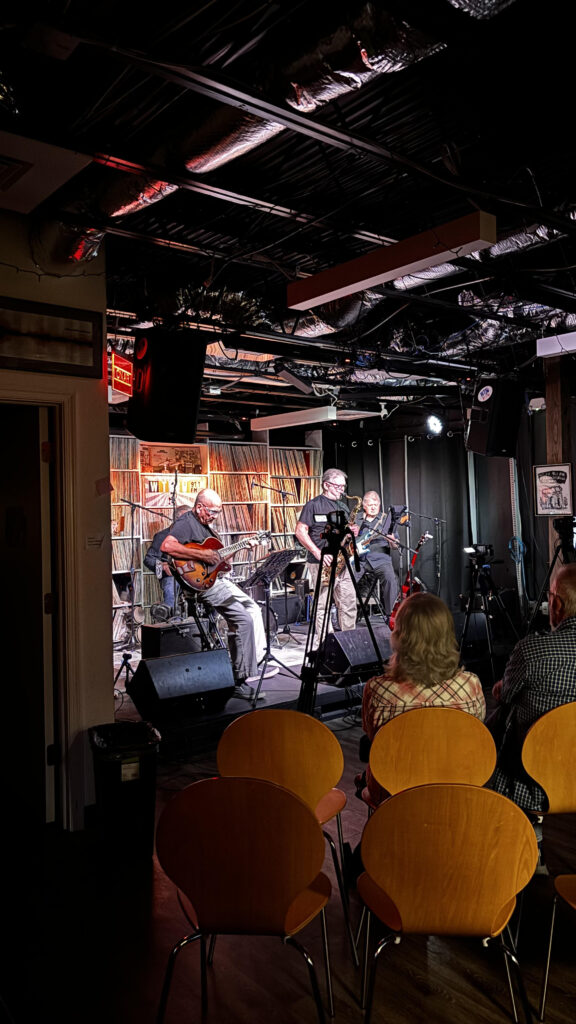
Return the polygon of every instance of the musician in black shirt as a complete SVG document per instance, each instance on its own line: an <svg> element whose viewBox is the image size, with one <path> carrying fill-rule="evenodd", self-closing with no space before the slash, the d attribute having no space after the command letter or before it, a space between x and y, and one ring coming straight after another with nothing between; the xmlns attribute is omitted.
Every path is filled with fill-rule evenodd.
<svg viewBox="0 0 576 1024"><path fill-rule="evenodd" d="M248 684L260 679L258 665L263 659L266 648L266 638L261 610L248 594L224 575L217 577L209 588L198 593L199 599L206 600L222 615L229 625L228 641L236 685L234 696L249 700L253 700L254 688ZM218 550L203 547L203 543L210 537L220 540L213 524L222 510L222 501L217 492L210 489L203 489L198 493L194 507L189 513L176 520L161 545L161 551L175 559L201 563L211 570L216 568L222 560ZM279 670L274 667L268 667L263 675L267 678ZM265 697L265 693L261 691L258 699ZM257 542L253 538L250 544Z"/></svg>

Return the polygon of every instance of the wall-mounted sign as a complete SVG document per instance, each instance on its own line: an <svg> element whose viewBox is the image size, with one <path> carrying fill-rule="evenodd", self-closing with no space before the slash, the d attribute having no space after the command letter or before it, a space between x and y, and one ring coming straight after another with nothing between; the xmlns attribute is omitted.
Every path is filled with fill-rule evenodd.
<svg viewBox="0 0 576 1024"><path fill-rule="evenodd" d="M572 500L571 467L569 463L559 465L546 465L534 466L535 514L541 516L549 516L572 515Z"/></svg>
<svg viewBox="0 0 576 1024"><path fill-rule="evenodd" d="M113 390L120 392L128 396L132 396L133 390L133 366L132 362L114 351L111 353L111 386Z"/></svg>

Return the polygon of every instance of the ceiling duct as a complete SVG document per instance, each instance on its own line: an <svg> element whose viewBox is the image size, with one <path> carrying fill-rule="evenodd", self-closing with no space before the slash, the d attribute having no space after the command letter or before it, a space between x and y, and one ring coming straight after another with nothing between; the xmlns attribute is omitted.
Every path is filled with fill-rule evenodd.
<svg viewBox="0 0 576 1024"><path fill-rule="evenodd" d="M268 88L274 95L277 104L286 104L301 113L312 113L343 94L360 88L378 75L400 70L439 51L444 45L397 19L380 4L372 2L356 5L356 14L321 40L316 40L295 60L283 62L280 55L276 56L273 68L281 67L281 71L270 70ZM208 173L262 144L285 128L281 125L230 106L222 107L199 128L187 133L184 125L176 137L165 140L149 160L152 165L179 168L195 174ZM179 187L160 178L154 180L150 175L121 173L89 209L76 207L75 212L101 219L126 216L163 199ZM95 256L105 231L77 227L74 233L68 228L66 242L69 260L82 261Z"/></svg>

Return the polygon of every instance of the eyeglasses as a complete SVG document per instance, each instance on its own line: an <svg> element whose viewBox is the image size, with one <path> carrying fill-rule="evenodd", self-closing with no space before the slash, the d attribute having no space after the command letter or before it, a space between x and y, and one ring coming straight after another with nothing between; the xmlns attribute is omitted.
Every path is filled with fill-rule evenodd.
<svg viewBox="0 0 576 1024"><path fill-rule="evenodd" d="M222 510L221 508L211 508L207 506L202 503L198 503L199 507L204 509L207 512L215 516L221 514Z"/></svg>
<svg viewBox="0 0 576 1024"><path fill-rule="evenodd" d="M337 483L333 481L327 481L327 485L333 488L341 490L345 490L346 488L346 483Z"/></svg>

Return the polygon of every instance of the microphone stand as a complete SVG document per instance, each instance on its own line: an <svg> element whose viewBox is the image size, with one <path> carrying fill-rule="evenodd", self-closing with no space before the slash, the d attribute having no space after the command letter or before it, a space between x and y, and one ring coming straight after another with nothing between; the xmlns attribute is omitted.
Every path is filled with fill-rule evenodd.
<svg viewBox="0 0 576 1024"><path fill-rule="evenodd" d="M286 547L287 541L287 528L286 501L287 497L293 497L297 499L297 495L293 492L288 492L280 488L264 484L254 480L251 485L252 488L257 487L277 493L281 495L282 505L284 547ZM288 620L288 601L286 569L284 573L284 598L285 622L282 630L277 634L277 639L281 636L287 636L286 644L280 646L284 646L292 640L300 645L303 642L291 632Z"/></svg>
<svg viewBox="0 0 576 1024"><path fill-rule="evenodd" d="M408 515L415 515L422 519L430 521L434 523L436 528L435 537L437 538L434 553L435 566L436 588L436 594L440 595L441 571L441 555L442 533L442 525L446 525L447 521L438 517L426 515L407 509Z"/></svg>

